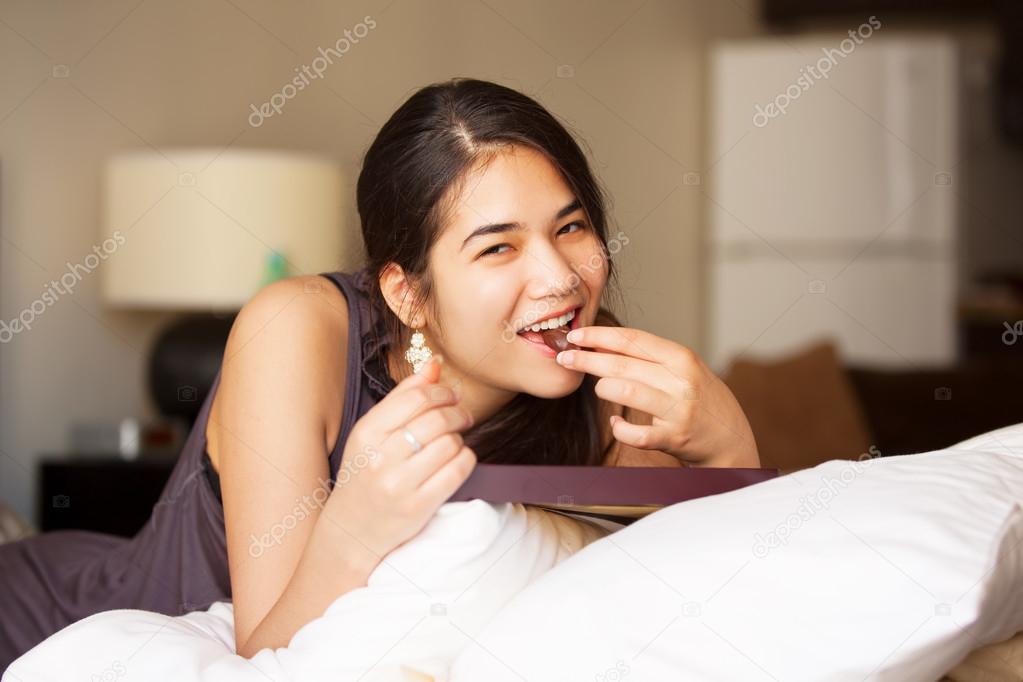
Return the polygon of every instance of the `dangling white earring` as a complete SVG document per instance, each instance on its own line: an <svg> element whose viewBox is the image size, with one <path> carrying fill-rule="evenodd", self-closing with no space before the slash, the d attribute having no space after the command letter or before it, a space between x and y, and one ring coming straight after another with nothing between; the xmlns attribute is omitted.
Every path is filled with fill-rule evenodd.
<svg viewBox="0 0 1023 682"><path fill-rule="evenodd" d="M405 353L405 358L413 367L413 372L418 374L426 363L432 356L432 351L425 343L425 337L417 328L411 337L410 346Z"/></svg>

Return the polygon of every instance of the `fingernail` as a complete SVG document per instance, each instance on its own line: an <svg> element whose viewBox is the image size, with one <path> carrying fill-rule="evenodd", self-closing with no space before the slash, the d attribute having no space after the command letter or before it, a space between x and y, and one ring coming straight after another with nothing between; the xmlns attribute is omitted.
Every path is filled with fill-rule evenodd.
<svg viewBox="0 0 1023 682"><path fill-rule="evenodd" d="M568 366L572 365L573 357L573 351L560 351L556 357L556 361L560 364Z"/></svg>
<svg viewBox="0 0 1023 682"><path fill-rule="evenodd" d="M580 341L582 336L582 332L577 329L569 332L566 337L568 341L575 343L575 342Z"/></svg>

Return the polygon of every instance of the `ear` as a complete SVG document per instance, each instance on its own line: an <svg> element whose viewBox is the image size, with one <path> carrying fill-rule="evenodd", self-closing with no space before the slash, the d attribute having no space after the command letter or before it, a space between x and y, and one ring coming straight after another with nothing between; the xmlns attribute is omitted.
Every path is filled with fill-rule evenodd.
<svg viewBox="0 0 1023 682"><path fill-rule="evenodd" d="M413 328L421 328L425 325L425 321L421 313L412 316L412 307L416 291L401 267L395 263L389 263L382 271L379 280L380 288L387 305L402 322L406 326Z"/></svg>

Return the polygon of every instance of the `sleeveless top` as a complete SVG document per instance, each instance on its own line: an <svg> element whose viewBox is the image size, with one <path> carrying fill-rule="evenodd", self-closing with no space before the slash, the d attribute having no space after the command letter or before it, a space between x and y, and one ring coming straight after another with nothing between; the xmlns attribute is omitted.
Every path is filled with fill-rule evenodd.
<svg viewBox="0 0 1023 682"><path fill-rule="evenodd" d="M369 287L374 284L367 270L363 269L351 275L343 273L321 273L339 287L349 303L349 329L344 413L337 441L329 457L331 479L335 478L339 467L344 445L356 420L387 394L396 384L386 370L386 333L383 319L374 313L368 299ZM205 474L218 500L222 503L219 476L204 448L202 462ZM353 381L353 375L359 375L359 382ZM219 371L213 388L219 381ZM208 415L199 415L205 421Z"/></svg>
<svg viewBox="0 0 1023 682"><path fill-rule="evenodd" d="M206 427L221 371L217 375L186 440L178 460L145 527L130 539L86 531L55 531L0 545L0 672L25 651L67 625L101 611L126 608L153 611L172 616L208 608L213 602L231 600L224 518L218 478L206 452ZM396 385L386 370L386 335L383 319L372 311L367 294L375 283L366 269L351 273L320 273L339 288L348 301L349 315L344 412L337 442L329 455L330 478L335 480L347 438L356 421Z"/></svg>

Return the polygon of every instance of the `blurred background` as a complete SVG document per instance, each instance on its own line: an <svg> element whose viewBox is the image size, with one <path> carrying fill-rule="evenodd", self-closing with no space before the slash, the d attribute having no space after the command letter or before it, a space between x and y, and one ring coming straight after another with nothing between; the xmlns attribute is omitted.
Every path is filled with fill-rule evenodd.
<svg viewBox="0 0 1023 682"><path fill-rule="evenodd" d="M611 234L624 233L616 258L626 301L623 322L691 346L730 384L751 419L765 465L790 471L836 457L889 456L944 447L979 432L1023 420L1023 228L1023 12L1009 0L615 0L401 0L281 3L262 0L100 0L72 2L0 0L0 501L22 525L9 533L77 526L130 535L146 518L216 370L233 314L259 287L284 275L359 268L362 246L353 197L361 156L383 122L415 89L460 75L496 81L536 97L577 135L613 201Z"/></svg>

